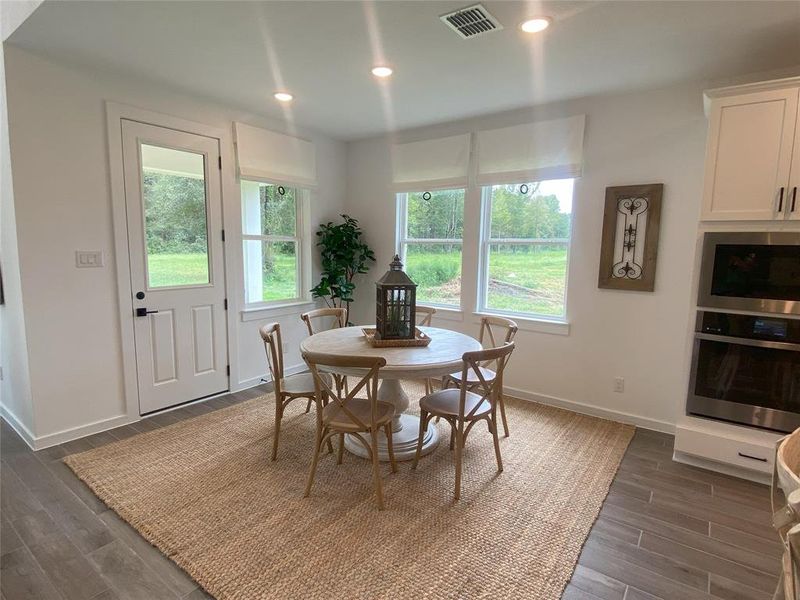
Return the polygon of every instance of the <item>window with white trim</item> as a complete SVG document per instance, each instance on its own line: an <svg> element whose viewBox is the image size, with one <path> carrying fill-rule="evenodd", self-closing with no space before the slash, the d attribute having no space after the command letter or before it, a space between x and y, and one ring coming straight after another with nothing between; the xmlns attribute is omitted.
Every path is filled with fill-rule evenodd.
<svg viewBox="0 0 800 600"><path fill-rule="evenodd" d="M403 260L405 271L417 285L416 299L419 303L458 308L461 303L461 277L465 190L461 188L397 194L398 208L398 252Z"/></svg>
<svg viewBox="0 0 800 600"><path fill-rule="evenodd" d="M509 185L490 185L482 188L481 265L479 280L479 311L545 319L564 320L566 316L566 298L574 179L558 179Z"/></svg>
<svg viewBox="0 0 800 600"><path fill-rule="evenodd" d="M305 298L307 271L304 260L308 253L308 237L305 231L304 221L308 195L308 190L270 183L241 180L243 227L242 231L245 293L245 305L252 306L276 304L300 301Z"/></svg>

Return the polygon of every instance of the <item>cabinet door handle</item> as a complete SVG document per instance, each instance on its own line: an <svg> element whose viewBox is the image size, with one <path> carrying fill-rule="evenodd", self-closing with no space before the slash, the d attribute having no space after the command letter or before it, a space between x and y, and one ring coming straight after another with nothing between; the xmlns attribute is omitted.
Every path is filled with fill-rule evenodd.
<svg viewBox="0 0 800 600"><path fill-rule="evenodd" d="M792 200L790 213L795 211L796 198L797 194L797 186L793 186L792 196Z"/></svg>
<svg viewBox="0 0 800 600"><path fill-rule="evenodd" d="M755 460L757 461L766 463L768 459L750 455L740 452L738 452L739 457Z"/></svg>
<svg viewBox="0 0 800 600"><path fill-rule="evenodd" d="M784 187L781 187L780 190L779 199L779 203L778 207L777 212L782 212L783 204L784 191Z"/></svg>

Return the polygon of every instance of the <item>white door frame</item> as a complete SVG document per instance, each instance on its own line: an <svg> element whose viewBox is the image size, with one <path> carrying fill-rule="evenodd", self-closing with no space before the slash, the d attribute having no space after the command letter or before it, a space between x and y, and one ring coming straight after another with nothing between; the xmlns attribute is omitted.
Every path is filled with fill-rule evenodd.
<svg viewBox="0 0 800 600"><path fill-rule="evenodd" d="M113 102L106 102L106 111L111 197L120 330L120 342L126 415L130 421L140 420L138 380L135 353L133 304L124 178L122 144L122 119L130 120L218 139L222 166L220 177L222 208L222 224L226 231L226 241L224 245L225 287L229 308L226 314L228 354L231 370L229 380L230 391L236 389L239 380L238 365L238 330L235 316L239 303L236 291L236 252L234 248L236 237L232 224L236 223L239 213L237 205L232 205L231 198L238 198L232 137L230 131L168 115Z"/></svg>

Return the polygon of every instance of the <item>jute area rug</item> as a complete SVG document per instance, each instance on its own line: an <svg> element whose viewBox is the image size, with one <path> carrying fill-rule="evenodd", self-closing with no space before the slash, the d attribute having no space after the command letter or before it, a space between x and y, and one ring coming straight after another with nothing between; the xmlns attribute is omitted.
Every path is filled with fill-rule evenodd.
<svg viewBox="0 0 800 600"><path fill-rule="evenodd" d="M383 465L386 511L376 510L369 463L346 452L343 465L336 466L334 455L324 455L309 499L302 496L312 452L314 417L303 413L305 401L297 400L284 417L278 461L269 462L274 416L273 396L266 396L66 458L65 462L99 497L218 600L295 599L465 599L482 598L552 600L560 597L633 433L633 427L511 398L506 401L511 437L500 438L505 472L497 474L491 437L484 426L476 426L467 441L461 502L453 503L454 470L452 453L448 449L449 425L438 424L442 441L437 450L420 461L418 471L411 471L409 462L400 463L397 475ZM411 398L425 394L421 384L405 384Z"/></svg>

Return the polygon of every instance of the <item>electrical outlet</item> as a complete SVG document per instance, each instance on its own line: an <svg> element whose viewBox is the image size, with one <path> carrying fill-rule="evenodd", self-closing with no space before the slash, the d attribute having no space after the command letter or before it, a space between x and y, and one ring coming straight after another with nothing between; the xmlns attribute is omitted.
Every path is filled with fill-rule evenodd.
<svg viewBox="0 0 800 600"><path fill-rule="evenodd" d="M619 393L623 393L624 391L624 384L625 382L624 377L615 377L613 391Z"/></svg>

